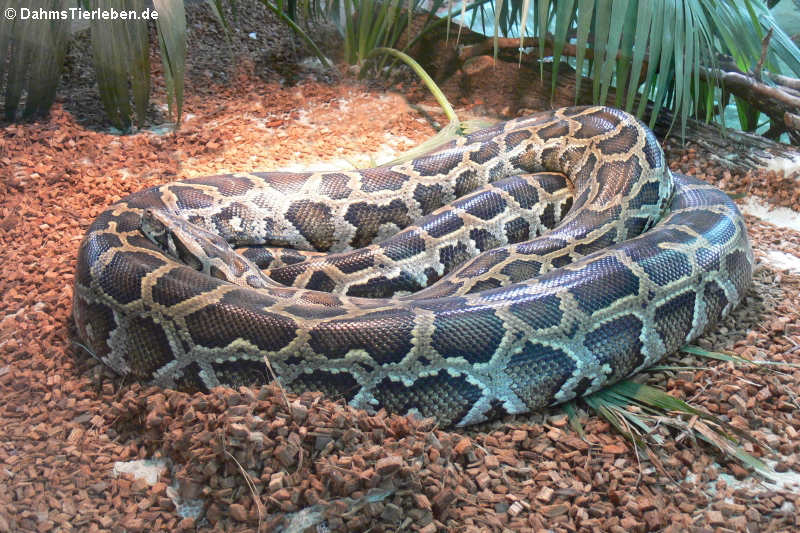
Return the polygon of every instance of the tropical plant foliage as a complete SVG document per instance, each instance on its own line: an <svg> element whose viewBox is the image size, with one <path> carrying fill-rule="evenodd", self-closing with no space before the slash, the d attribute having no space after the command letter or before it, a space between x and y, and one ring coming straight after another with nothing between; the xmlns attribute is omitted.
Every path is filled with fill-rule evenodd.
<svg viewBox="0 0 800 533"><path fill-rule="evenodd" d="M81 29L72 26L75 17L52 16L48 19L21 16L23 8L33 12L62 12L79 7L88 11L98 10L135 11L142 13L148 5L143 0L0 0L1 10L12 9L18 16L11 18L4 16L0 21L0 89L5 85L5 99L4 114L7 121L46 114L54 100L66 50L71 33ZM149 19L104 20L96 18L89 23L95 69L102 103L113 125L123 131L130 130L133 114L140 125L144 122L150 90L149 45ZM186 23L182 0L153 0L153 7L158 14L156 25L167 87L170 110L179 121L182 100L185 54Z"/></svg>
<svg viewBox="0 0 800 533"><path fill-rule="evenodd" d="M16 0L7 0L2 3L3 16L0 20L0 88L5 83L5 99L4 114L6 120L15 120L20 114L24 119L46 114L53 102L63 63L67 40L68 26L58 21L39 21L11 18L5 13L20 13L21 8L26 7L37 10L39 7L60 9L64 4L60 1L36 0L32 1Z"/></svg>
<svg viewBox="0 0 800 533"><path fill-rule="evenodd" d="M653 103L652 123L663 106L671 109L684 121L691 112L707 119L723 110L727 97L720 93L714 69L719 58L730 57L743 72L764 68L773 72L800 75L800 50L778 26L765 3L759 0L517 0L483 1L464 21L475 30L491 30L492 35L537 37L539 46L530 50L541 58L546 57L545 46L551 46L553 63L558 64L567 45L574 45L575 57L571 61L577 72L593 80L593 99L600 104L612 104L643 115L648 101ZM608 100L611 87L617 88L614 102ZM744 114L748 113L747 102L737 101ZM768 45L762 58L762 47L766 38ZM580 75L576 92L580 90Z"/></svg>
<svg viewBox="0 0 800 533"><path fill-rule="evenodd" d="M658 389L631 381L625 380L585 397L585 402L598 414L607 420L638 447L647 450L648 443L659 445L663 443L665 433L672 429L691 436L693 440L701 440L714 447L725 455L732 457L752 470L768 478L774 473L766 463L745 451L741 444L745 440L768 452L772 452L746 431L739 429L719 418L696 408L681 400L673 397ZM660 432L656 429L660 426L667 431ZM655 455L650 455L654 462L658 461Z"/></svg>
<svg viewBox="0 0 800 533"><path fill-rule="evenodd" d="M314 41L308 34L296 21L296 0L257 0L263 5L272 12L301 38L323 64L329 67L331 66L329 60ZM229 21L224 14L223 0L207 0L208 4L219 21L226 30L230 31L231 27ZM236 2L233 0L228 0L235 17L236 15Z"/></svg>
<svg viewBox="0 0 800 533"><path fill-rule="evenodd" d="M90 23L95 68L101 100L112 123L121 130L130 129L131 101L133 98L135 113L140 123L144 121L150 89L149 41L147 26L120 20L95 20ZM119 7L119 3L112 0L97 0L97 7L104 10ZM130 8L140 10L145 6L142 0L130 1Z"/></svg>
<svg viewBox="0 0 800 533"><path fill-rule="evenodd" d="M662 108L671 109L683 121L692 113L706 119L722 113L730 97L720 88L715 68L719 60L732 61L742 72L765 71L800 76L800 50L776 24L764 0L468 0L447 3L448 10L473 29L491 36L533 37L539 41L527 50L542 60L560 61L566 57L579 74L591 79L594 102L615 105L642 115L652 110L652 121ZM427 12L429 18L413 35L405 35L406 49L431 27L450 21L450 16L439 20L433 15L445 5L443 0L298 0L259 0L297 33L326 66L330 63L303 23L320 17L336 23L344 38L344 59L352 64L383 67L389 56L383 55L370 62L367 58L375 48L396 46L417 12ZM70 32L70 20L28 21L4 18L0 22L0 88L5 92L5 118L11 120L44 114L53 101ZM132 114L142 123L149 95L148 35L147 20L91 23L95 64L103 104L113 124L124 131L130 128ZM180 119L184 70L186 24L182 0L153 0L159 15L156 26L172 112ZM146 0L0 0L3 8L64 9L79 3L85 9L108 8L142 10ZM753 131L760 121L758 110L744 100L736 99L741 126ZM206 0L225 27L230 27L222 14L227 3L235 10L235 0ZM580 91L581 75L575 88Z"/></svg>
<svg viewBox="0 0 800 533"><path fill-rule="evenodd" d="M301 0L298 7L306 20L321 19L333 22L338 28L344 39L344 60L351 65L363 65L372 51L377 48L391 48L396 46L403 32L410 27L415 13L427 12L428 16L425 24L418 31L417 36L421 35L436 23L434 15L443 4L444 0L434 0L430 3L423 0L332 0L324 2L317 0Z"/></svg>
<svg viewBox="0 0 800 533"><path fill-rule="evenodd" d="M725 455L732 457L753 471L769 479L774 473L766 463L748 453L741 445L745 440L765 452L773 453L768 447L754 438L751 434L658 389L628 380L624 380L588 396L583 399L596 413L605 418L637 447L646 450L655 463L659 462L647 446L663 444L664 434L670 431L678 431L694 440L704 441ZM781 361L749 360L734 354L713 352L695 346L687 345L681 348L682 352L739 366L751 366L763 371L778 372L783 368L798 368L800 365ZM647 372L666 371L712 370L707 367L692 367L684 365L659 365L648 368ZM572 426L579 434L583 435L574 401L564 405Z"/></svg>

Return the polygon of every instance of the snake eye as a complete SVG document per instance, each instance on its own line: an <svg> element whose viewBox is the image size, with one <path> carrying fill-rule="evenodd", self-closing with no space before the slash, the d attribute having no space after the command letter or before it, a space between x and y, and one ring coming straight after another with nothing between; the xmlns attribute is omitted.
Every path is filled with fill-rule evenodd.
<svg viewBox="0 0 800 533"><path fill-rule="evenodd" d="M221 280L230 282L231 281L225 273L224 271L217 267L212 265L209 270L210 275L213 277Z"/></svg>

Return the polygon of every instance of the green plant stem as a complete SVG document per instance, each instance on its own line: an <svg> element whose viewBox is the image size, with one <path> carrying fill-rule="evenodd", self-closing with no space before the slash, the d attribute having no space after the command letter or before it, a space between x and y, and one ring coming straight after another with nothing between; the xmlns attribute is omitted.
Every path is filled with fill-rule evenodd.
<svg viewBox="0 0 800 533"><path fill-rule="evenodd" d="M332 66L327 58L310 37L282 10L277 6L268 0L260 0L262 4L274 13L311 47L315 54L326 67L331 68Z"/></svg>
<svg viewBox="0 0 800 533"><path fill-rule="evenodd" d="M459 120L455 112L446 97L433 80L415 60L406 54L396 49L381 47L373 49L366 57L369 59L379 54L388 54L394 56L407 64L419 77L433 95L439 105L447 117L451 124L459 124Z"/></svg>

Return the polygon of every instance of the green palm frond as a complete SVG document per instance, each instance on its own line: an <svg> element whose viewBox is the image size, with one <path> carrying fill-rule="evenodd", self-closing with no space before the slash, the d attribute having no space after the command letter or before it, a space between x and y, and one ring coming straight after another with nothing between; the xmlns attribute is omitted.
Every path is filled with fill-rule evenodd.
<svg viewBox="0 0 800 533"><path fill-rule="evenodd" d="M724 454L732 457L752 470L766 477L774 473L766 463L746 452L739 443L747 441L764 450L771 451L767 446L757 440L746 431L735 427L719 418L703 411L654 387L627 380L624 380L587 396L582 400L597 413L605 419L637 446L646 447L649 442L659 445L663 443L663 437L654 432L657 426L667 427L711 444ZM722 361L738 365L751 365L777 372L774 367L800 368L800 364L777 361L746 359L734 354L706 350L696 346L687 345L681 348L682 352L710 359ZM647 371L668 371L711 370L707 367L679 365L651 366ZM574 401L563 405L571 424L581 436L583 432L578 419Z"/></svg>
<svg viewBox="0 0 800 533"><path fill-rule="evenodd" d="M771 30L771 39L763 68L796 76L800 75L800 50L777 24L763 0L538 0L498 0L475 11L476 20L470 25L476 32L487 26L494 29L486 35L516 36L531 35L539 39L537 54L540 59L545 55L545 43L552 43L552 61L558 65L565 46L573 43L575 47L574 58L568 59L577 72L576 97L580 94L581 77L587 77L593 80L592 96L595 103L607 104L610 91L616 89L615 105L642 116L647 110L647 103L652 101L651 122L653 126L660 110L667 107L684 126L690 114L707 113L713 109L714 95L720 91L712 73L718 57L730 56L741 71L752 71L762 60L762 43ZM556 87L558 69L554 69L552 88ZM526 23L531 17L535 24Z"/></svg>
<svg viewBox="0 0 800 533"><path fill-rule="evenodd" d="M73 0L3 0L0 8L13 10L21 16L0 19L0 87L4 86L5 97L4 114L7 120L45 115L54 101L69 39L73 15L51 16L47 19L32 16L22 17L23 9L30 13L46 12L67 14L75 7L92 11L126 13L125 18L92 18L89 23L96 76L102 104L112 124L121 131L129 131L133 115L140 125L144 122L150 91L149 40L149 24L156 19L169 96L168 102L178 121L181 113L185 59L185 43L186 25L182 0L154 0L153 5L158 17L147 19L141 16L146 10L150 16L154 12L144 0L88 0L77 3ZM138 18L128 18L127 13L137 12Z"/></svg>
<svg viewBox="0 0 800 533"><path fill-rule="evenodd" d="M763 461L745 451L740 443L747 441L759 448L771 452L769 448L745 431L735 427L721 419L694 407L656 388L625 380L601 390L584 398L585 402L596 412L605 418L619 431L637 446L646 447L649 442L659 445L663 444L663 437L655 429L660 426L675 430L712 445L724 454L732 457L753 471L767 478L774 474L773 470Z"/></svg>
<svg viewBox="0 0 800 533"><path fill-rule="evenodd" d="M372 50L379 48L395 48L402 35L411 25L413 14L426 11L428 15L425 25L414 35L408 35L406 49L421 36L439 23L434 14L448 0L435 0L423 8L422 0L334 0L323 3L318 0L300 0L303 12L317 14L335 23L344 39L344 59L349 64L363 66ZM379 69L383 67L385 59L369 63ZM442 23L447 23L451 18L440 19ZM367 71L361 70L362 75Z"/></svg>
<svg viewBox="0 0 800 533"><path fill-rule="evenodd" d="M159 41L164 74L166 83L170 116L174 117L176 124L180 124L180 120L182 113L183 91L183 82L185 71L186 49L186 19L182 0L152 0L159 15L157 22Z"/></svg>
<svg viewBox="0 0 800 533"><path fill-rule="evenodd" d="M737 355L723 352L713 352L696 346L688 345L681 348L682 352L707 358L733 363L737 365L750 365L768 367L775 366L789 368L800 368L800 364L782 361L758 360L751 360L743 358Z"/></svg>
<svg viewBox="0 0 800 533"><path fill-rule="evenodd" d="M149 42L146 22L140 21L94 19L90 22L95 69L100 94L105 110L114 126L123 131L129 131L131 126L131 100L133 99L137 120L140 126L144 123L149 93ZM145 5L143 0L94 0L92 7L103 11L132 9L141 12Z"/></svg>
<svg viewBox="0 0 800 533"><path fill-rule="evenodd" d="M0 20L0 89L5 79L5 102L4 111L5 119L11 121L21 118L26 119L46 114L53 102L65 55L69 26L69 22L65 20L35 20L30 17L22 17L23 8L35 13L41 9L46 10L60 11L69 6L67 0L6 0L2 5L3 16Z"/></svg>

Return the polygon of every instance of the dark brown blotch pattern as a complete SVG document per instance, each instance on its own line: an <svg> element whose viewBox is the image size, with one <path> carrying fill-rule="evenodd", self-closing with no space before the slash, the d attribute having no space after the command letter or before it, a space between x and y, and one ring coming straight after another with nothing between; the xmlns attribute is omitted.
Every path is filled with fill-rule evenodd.
<svg viewBox="0 0 800 533"><path fill-rule="evenodd" d="M432 347L440 354L445 357L461 357L470 363L487 362L496 351L505 333L504 322L492 309L454 309L449 312L437 315L434 320L434 331L431 338Z"/></svg>
<svg viewBox="0 0 800 533"><path fill-rule="evenodd" d="M244 339L255 345L259 350L276 351L286 346L296 335L297 325L292 319L264 310L274 303L268 296L243 289L237 289L228 293L219 301L198 310L186 316L186 324L195 344L212 348L225 348L237 339Z"/></svg>
<svg viewBox="0 0 800 533"><path fill-rule="evenodd" d="M436 153L415 159L412 163L412 168L422 176L429 176L446 175L460 164L463 156L460 151L444 151L446 152Z"/></svg>
<svg viewBox="0 0 800 533"><path fill-rule="evenodd" d="M526 342L521 351L510 358L508 366L503 370L511 382L511 389L525 404L531 410L539 409L548 405L556 394L575 370L575 363L562 350L545 345L531 342Z"/></svg>
<svg viewBox="0 0 800 533"><path fill-rule="evenodd" d="M415 316L412 312L402 309L395 309L370 313L354 319L335 320L321 324L311 329L309 344L314 351L330 358L339 358L344 356L350 351L356 349L364 349L379 365L401 361L412 347L412 331L415 325Z"/></svg>
<svg viewBox="0 0 800 533"><path fill-rule="evenodd" d="M393 191L398 191L409 178L406 174L388 169L383 167L360 170L361 178L361 190L365 192L375 192L384 190Z"/></svg>
<svg viewBox="0 0 800 533"><path fill-rule="evenodd" d="M102 268L98 283L104 292L116 301L124 305L140 298L142 281L145 276L157 268L166 265L165 261L149 253L120 251L114 254L110 262Z"/></svg>
<svg viewBox="0 0 800 533"><path fill-rule="evenodd" d="M347 175L339 173L328 173L322 175L319 192L323 195L336 200L347 198L352 191L347 185L349 180Z"/></svg>
<svg viewBox="0 0 800 533"><path fill-rule="evenodd" d="M183 181L184 184L194 184L207 186L214 189L223 196L230 197L239 196L253 188L253 183L249 178L231 175L215 175L213 176L208 176L188 179ZM279 173L262 173L263 176L275 177ZM155 207L152 204L147 207Z"/></svg>
<svg viewBox="0 0 800 533"><path fill-rule="evenodd" d="M335 227L329 206L323 203L306 200L302 200L291 204L286 213L286 219L291 222L316 251L328 251L335 243Z"/></svg>
<svg viewBox="0 0 800 533"><path fill-rule="evenodd" d="M470 409L481 397L481 389L467 380L465 376L453 376L445 370L440 370L436 375L419 378L410 386L387 378L381 381L375 388L374 393L379 405L391 412L406 413L413 409L417 411L422 417L434 417L442 423L448 425L456 424L467 415Z"/></svg>
<svg viewBox="0 0 800 533"><path fill-rule="evenodd" d="M387 223L393 223L400 229L407 227L413 222L409 215L407 206L401 200L393 200L387 205L376 205L360 202L350 206L344 218L356 228L356 233L350 244L354 248L361 248L373 243L378 234L381 225Z"/></svg>

